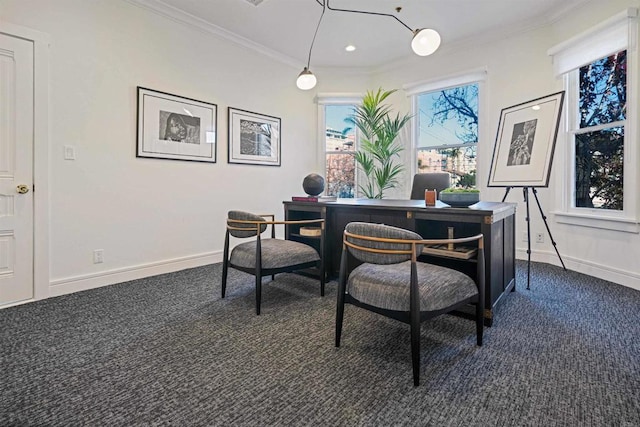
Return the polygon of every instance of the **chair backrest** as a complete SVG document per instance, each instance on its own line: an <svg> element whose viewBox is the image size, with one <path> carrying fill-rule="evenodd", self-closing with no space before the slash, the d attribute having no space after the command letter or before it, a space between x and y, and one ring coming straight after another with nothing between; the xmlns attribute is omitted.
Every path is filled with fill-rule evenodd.
<svg viewBox="0 0 640 427"><path fill-rule="evenodd" d="M357 259L362 262L376 264L394 264L403 262L411 259L411 241L423 239L420 235L411 231L387 225L361 222L351 222L346 225L345 232L354 236L345 235L345 240L360 247L378 250L383 252L373 252L348 246L349 252ZM377 239L388 239L407 240L407 243L397 242L386 242L382 240L366 240L357 236L367 237ZM418 256L422 250L422 245L417 245L416 252ZM405 251L405 253L393 253L393 251Z"/></svg>
<svg viewBox="0 0 640 427"><path fill-rule="evenodd" d="M234 227L229 229L229 233L234 237L239 238L243 238L252 237L257 235L257 226L255 223L235 222L232 220L260 222L265 222L264 218L258 215L252 213L241 211L228 211L228 219L227 223L229 227ZM260 233L265 231L268 225L264 224L260 226ZM249 229L247 231L234 229L237 228Z"/></svg>
<svg viewBox="0 0 640 427"><path fill-rule="evenodd" d="M417 200L424 199L426 189L432 190L433 189L437 190L438 195L443 190L450 187L450 175L446 172L434 172L430 173L419 173L414 175L411 193L411 199Z"/></svg>

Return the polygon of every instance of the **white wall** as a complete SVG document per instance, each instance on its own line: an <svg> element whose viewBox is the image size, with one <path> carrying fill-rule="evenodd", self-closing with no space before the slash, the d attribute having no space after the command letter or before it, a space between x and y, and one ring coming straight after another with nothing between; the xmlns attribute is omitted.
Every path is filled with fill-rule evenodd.
<svg viewBox="0 0 640 427"><path fill-rule="evenodd" d="M348 70L314 70L320 82L314 92L297 91L294 81L299 70L218 37L172 21L124 1L88 0L0 0L0 19L49 34L51 40L50 59L50 243L51 285L50 296L221 260L226 210L237 209L282 214L282 201L302 192L300 184L307 172L322 171L323 159L318 156L315 93L359 92L380 87L388 89L481 67L488 68L487 93L488 127L480 129L479 178L483 200L501 200L503 191L485 187L500 109L563 89L560 81L553 79L547 48L630 6L638 6L639 0L592 1L575 14L546 27L481 44L447 47L428 58L413 58L368 75ZM218 104L218 162L214 164L135 158L137 85ZM567 267L640 288L640 268L636 260L640 236L558 225L549 214L551 228ZM227 165L227 106L273 115L282 118L282 167ZM551 187L538 192L546 213L555 210L553 193L558 190L561 165L555 164ZM548 244L533 244L534 259L558 264L557 258ZM524 229L524 206L519 193L510 195L509 201L518 202L518 237ZM392 99L399 110L410 111L409 99L399 92ZM63 145L73 145L77 151L77 161L63 161ZM92 264L93 249L104 249L105 264ZM405 186L389 196L408 196L410 184L408 175ZM533 211L532 230L543 230L539 215ZM518 239L519 256L525 245Z"/></svg>
<svg viewBox="0 0 640 427"><path fill-rule="evenodd" d="M298 70L205 32L195 30L123 1L69 0L0 0L1 20L47 33L50 37L50 265L50 296L172 270L221 260L226 213L230 208L283 215L282 201L302 192L302 177L316 169L316 106L313 93L298 91L294 83ZM218 104L218 160L216 164L136 158L136 86L141 86ZM282 167L227 164L227 106L278 116L282 119ZM77 161L63 160L63 145L73 145L77 152ZM104 264L93 264L93 249L104 249Z"/></svg>
<svg viewBox="0 0 640 427"><path fill-rule="evenodd" d="M373 75L373 87L398 88L405 84L439 78L486 66L488 74L486 85L488 118L489 127L480 128L478 154L478 182L483 200L501 200L505 189L487 188L486 183L501 109L545 95L563 90L562 81L553 77L551 58L546 54L549 48L630 7L640 7L639 0L609 0L605 2L594 0L545 27L507 35L484 42L471 42L461 46L447 47L445 40L441 50L426 58L412 58L401 64L391 64ZM558 208L555 193L561 190L564 167L555 162L549 189L538 189L538 195L561 255L568 268L640 289L640 265L637 261L640 251L640 235L556 223L553 213ZM526 260L526 244L521 237L526 230L525 209L521 189L514 189L506 201L517 202L517 256ZM532 243L532 259L561 265L547 235L545 244ZM547 232L533 197L530 201L532 233ZM411 101L406 97L396 101L398 108L409 111ZM567 142L560 136L555 156ZM636 183L635 187L625 191L637 191L640 183Z"/></svg>

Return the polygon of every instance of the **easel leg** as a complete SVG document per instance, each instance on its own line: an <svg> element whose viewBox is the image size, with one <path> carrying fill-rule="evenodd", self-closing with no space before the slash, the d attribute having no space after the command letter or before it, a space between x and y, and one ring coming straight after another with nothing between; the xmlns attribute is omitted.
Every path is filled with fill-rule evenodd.
<svg viewBox="0 0 640 427"><path fill-rule="evenodd" d="M512 187L506 187L506 190L504 195L502 199L503 204L504 203Z"/></svg>
<svg viewBox="0 0 640 427"><path fill-rule="evenodd" d="M531 244L530 221L530 212L528 192L528 187L523 187L523 193L524 199L526 206L526 218L525 218L527 226L527 288L525 289L530 290L530 277L531 255Z"/></svg>
<svg viewBox="0 0 640 427"><path fill-rule="evenodd" d="M537 192L534 186L532 190L538 207L544 223L548 234L557 255L565 272L567 270L557 248L557 245L551 233L547 220L547 218L544 214L541 205L537 196Z"/></svg>

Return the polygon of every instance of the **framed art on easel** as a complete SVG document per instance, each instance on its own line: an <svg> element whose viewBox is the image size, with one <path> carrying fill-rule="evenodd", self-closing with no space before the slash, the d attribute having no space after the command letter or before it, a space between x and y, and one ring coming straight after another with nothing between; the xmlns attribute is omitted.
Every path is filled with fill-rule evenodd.
<svg viewBox="0 0 640 427"><path fill-rule="evenodd" d="M563 104L564 92L560 92L502 109L495 143L488 183L488 187L547 187L548 185Z"/></svg>

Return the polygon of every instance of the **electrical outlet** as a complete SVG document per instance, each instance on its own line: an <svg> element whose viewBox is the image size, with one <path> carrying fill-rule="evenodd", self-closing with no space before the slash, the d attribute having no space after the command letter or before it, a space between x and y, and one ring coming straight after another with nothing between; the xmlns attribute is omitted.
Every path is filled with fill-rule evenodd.
<svg viewBox="0 0 640 427"><path fill-rule="evenodd" d="M544 234L540 232L539 232L535 234L536 239L536 243L544 243Z"/></svg>
<svg viewBox="0 0 640 427"><path fill-rule="evenodd" d="M526 231L523 231L522 234L522 242L528 242L528 236Z"/></svg>
<svg viewBox="0 0 640 427"><path fill-rule="evenodd" d="M95 249L93 253L93 260L94 264L103 263L104 261L103 257L104 253L104 250L102 249Z"/></svg>

